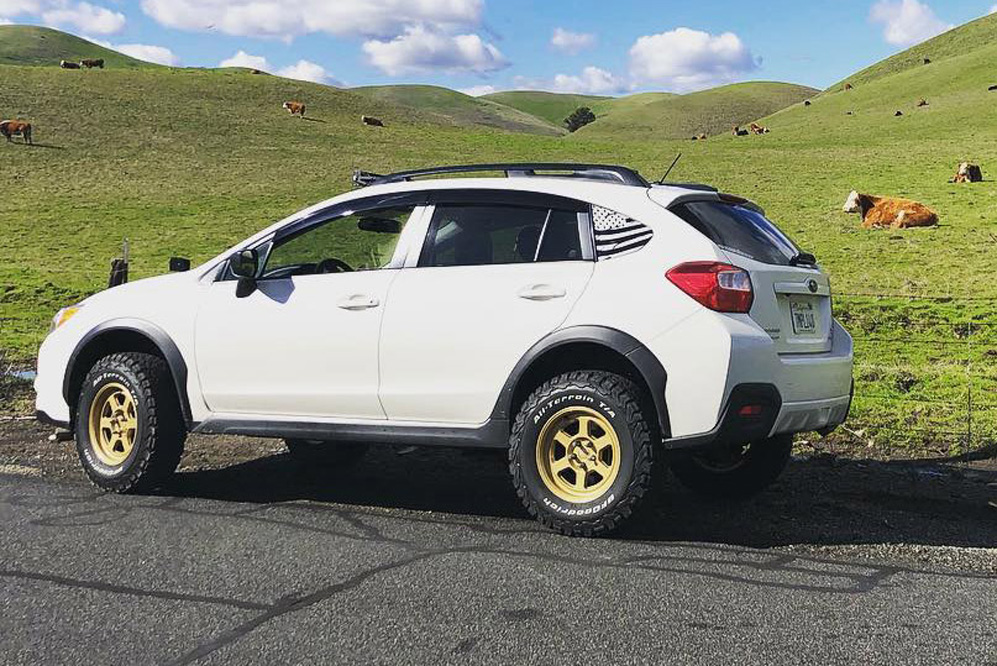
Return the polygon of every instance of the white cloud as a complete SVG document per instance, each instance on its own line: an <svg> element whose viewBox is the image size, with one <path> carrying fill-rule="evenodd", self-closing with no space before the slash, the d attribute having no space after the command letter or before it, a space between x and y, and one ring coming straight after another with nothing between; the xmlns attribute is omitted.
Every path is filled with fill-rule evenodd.
<svg viewBox="0 0 997 666"><path fill-rule="evenodd" d="M223 67L240 67L269 72L281 77L330 85L341 85L324 67L313 62L302 59L293 65L277 69L273 68L264 56L257 56L241 50L234 55L222 61L218 66Z"/></svg>
<svg viewBox="0 0 997 666"><path fill-rule="evenodd" d="M990 14L997 13L997 4L994 4L990 9L988 13Z"/></svg>
<svg viewBox="0 0 997 666"><path fill-rule="evenodd" d="M143 61L169 66L179 66L181 61L179 57L173 53L170 49L162 46L141 44L120 44L109 47L124 54Z"/></svg>
<svg viewBox="0 0 997 666"><path fill-rule="evenodd" d="M47 24L59 27L70 26L86 33L105 34L110 34L118 32L125 27L126 17L121 12L115 12L103 7L93 5L87 2L80 2L75 5L60 3L47 3L51 8L41 11L41 18ZM5 12L0 6L0 15ZM18 3L14 3L15 9Z"/></svg>
<svg viewBox="0 0 997 666"><path fill-rule="evenodd" d="M630 50L630 70L634 85L653 84L679 92L698 90L732 82L758 67L760 63L737 35L729 32L718 35L712 35L706 32L681 27L667 32L638 38Z"/></svg>
<svg viewBox="0 0 997 666"><path fill-rule="evenodd" d="M164 26L194 31L216 30L231 35L291 39L296 36L316 32L324 32L339 36L360 36L374 38L389 38L399 35L405 27L425 23L442 30L479 25L485 0L359 0L352 2L341 0L300 0L290 3L280 0L142 0L142 10Z"/></svg>
<svg viewBox="0 0 997 666"><path fill-rule="evenodd" d="M476 34L451 35L424 25L406 27L401 35L389 41L367 40L362 47L371 64L392 76L431 71L487 73L504 68L509 64L497 47L483 40Z"/></svg>
<svg viewBox="0 0 997 666"><path fill-rule="evenodd" d="M883 38L890 44L903 47L912 46L955 27L939 19L929 5L915 0L880 0L872 6L870 13L870 21L883 24Z"/></svg>
<svg viewBox="0 0 997 666"><path fill-rule="evenodd" d="M37 14L41 12L43 8L43 4L42 0L0 0L0 16L7 20L19 15L26 14ZM52 3L45 2L46 6Z"/></svg>
<svg viewBox="0 0 997 666"><path fill-rule="evenodd" d="M115 44L109 41L86 35L80 35L83 39L104 47L143 61L170 66L177 66L181 63L180 58L169 49L161 46L141 44Z"/></svg>
<svg viewBox="0 0 997 666"><path fill-rule="evenodd" d="M583 69L580 75L571 75L559 74L554 77L552 88L556 92L588 94L610 94L622 92L628 89L629 85L625 80L607 71L594 66L588 66Z"/></svg>
<svg viewBox="0 0 997 666"><path fill-rule="evenodd" d="M269 70L269 65L265 57L248 54L240 49L235 55L222 61L218 67L240 67L265 71Z"/></svg>
<svg viewBox="0 0 997 666"><path fill-rule="evenodd" d="M556 27L553 32L550 43L554 48L562 52L572 55L576 55L582 51L593 47L596 42L596 35L588 33L577 33L566 30L560 27Z"/></svg>
<svg viewBox="0 0 997 666"><path fill-rule="evenodd" d="M277 70L276 74L281 77L323 84L338 84L322 66L306 60L300 60L294 65Z"/></svg>
<svg viewBox="0 0 997 666"><path fill-rule="evenodd" d="M497 92L497 88L492 85L477 85L457 90L462 93L473 97L477 97Z"/></svg>

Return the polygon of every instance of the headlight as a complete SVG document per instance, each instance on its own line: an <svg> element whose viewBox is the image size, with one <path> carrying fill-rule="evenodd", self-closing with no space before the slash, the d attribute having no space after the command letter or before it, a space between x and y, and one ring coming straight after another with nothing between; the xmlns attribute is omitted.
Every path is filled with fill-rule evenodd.
<svg viewBox="0 0 997 666"><path fill-rule="evenodd" d="M82 309L82 304L76 304L64 308L58 311L52 321L50 332L54 331L70 320L74 316Z"/></svg>

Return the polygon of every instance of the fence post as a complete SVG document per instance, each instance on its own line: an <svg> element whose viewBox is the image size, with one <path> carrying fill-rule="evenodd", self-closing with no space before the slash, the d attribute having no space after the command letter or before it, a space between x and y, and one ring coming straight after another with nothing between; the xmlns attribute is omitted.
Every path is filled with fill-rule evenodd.
<svg viewBox="0 0 997 666"><path fill-rule="evenodd" d="M967 435L964 453L964 462L968 463L972 446L973 406L973 388L972 383L973 379L972 370L973 360L972 358L973 322L970 318L967 328L967 363L966 367L967 377Z"/></svg>

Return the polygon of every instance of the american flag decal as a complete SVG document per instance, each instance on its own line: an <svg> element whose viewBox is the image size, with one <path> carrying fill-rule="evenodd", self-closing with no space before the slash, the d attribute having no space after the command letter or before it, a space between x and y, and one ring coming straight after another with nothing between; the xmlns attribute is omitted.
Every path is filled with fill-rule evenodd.
<svg viewBox="0 0 997 666"><path fill-rule="evenodd" d="M595 233L596 252L597 258L609 258L641 249L650 241L653 235L653 231L645 225L612 210L593 205L593 221Z"/></svg>

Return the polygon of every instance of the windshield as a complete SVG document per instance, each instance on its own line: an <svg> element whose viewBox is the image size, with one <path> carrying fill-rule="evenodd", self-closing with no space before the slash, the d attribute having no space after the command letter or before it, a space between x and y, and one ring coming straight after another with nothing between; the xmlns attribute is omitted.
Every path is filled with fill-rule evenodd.
<svg viewBox="0 0 997 666"><path fill-rule="evenodd" d="M746 206L714 201L692 201L673 206L670 210L710 239L724 250L731 251L764 263L780 265L791 265L791 260L799 254L799 250L792 241L761 213Z"/></svg>

